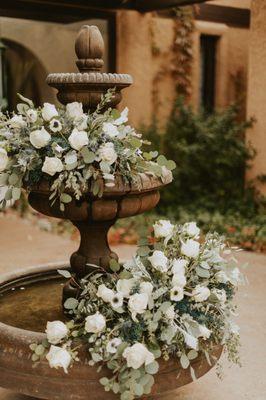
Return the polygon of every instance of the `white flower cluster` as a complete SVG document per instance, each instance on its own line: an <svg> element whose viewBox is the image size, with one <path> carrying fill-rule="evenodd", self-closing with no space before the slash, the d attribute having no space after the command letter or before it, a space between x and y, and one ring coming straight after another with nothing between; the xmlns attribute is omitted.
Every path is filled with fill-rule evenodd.
<svg viewBox="0 0 266 400"><path fill-rule="evenodd" d="M236 264L236 260L229 249L225 249L222 238L215 234L208 234L204 240L200 235L200 231L194 221L180 226L165 220L160 220L153 225L153 240L143 239L137 254L130 262L126 262L116 274L93 274L89 281L84 280L82 288L83 292L78 302L75 298L67 301L74 304L71 310L73 321L68 326L58 321L48 322L46 331L48 340L51 345L47 357L51 367L62 367L66 371L73 357L70 344L77 335L89 343L91 356L90 364L101 363L120 372L118 382L116 377L100 380L103 385L124 397L127 385L129 378L139 390L133 391L128 398L132 399L144 393L149 393L153 382L152 375L158 371L159 365L156 359L162 357L177 357L182 367L193 369L193 360L202 354L209 358L214 345L220 344L226 347L230 358L237 360L237 350L238 328L233 321L235 310L232 300L238 284L243 282L243 277ZM142 382L150 382L147 386Z"/></svg>
<svg viewBox="0 0 266 400"><path fill-rule="evenodd" d="M159 177L163 181L171 175L171 170L175 168L175 163L164 158L158 163L157 153L142 152L141 147L143 143L141 136L128 124L128 111L126 107L120 114L117 110L109 109L104 112L84 113L82 103L75 102L67 104L65 108L57 108L54 104L44 103L43 108L34 108L32 101L21 96L23 103L18 104L18 113L12 116L0 114L0 185L7 186L8 190L5 200L16 200L22 188L38 184L44 178L50 180L51 186L56 188L52 199L56 196L60 199L64 199L64 189L72 196L72 191L78 200L83 190L92 190L94 194L100 196L102 189L99 181L103 180L106 187L114 187L116 175L122 176L128 183L140 181L140 174L146 173ZM102 101L102 108L108 101L109 92Z"/></svg>

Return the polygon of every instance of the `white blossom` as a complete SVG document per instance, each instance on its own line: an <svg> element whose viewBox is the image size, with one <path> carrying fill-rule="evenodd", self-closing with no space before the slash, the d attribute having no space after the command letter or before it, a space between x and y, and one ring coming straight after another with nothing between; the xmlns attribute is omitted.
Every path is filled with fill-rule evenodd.
<svg viewBox="0 0 266 400"><path fill-rule="evenodd" d="M103 132L110 137L113 138L119 135L119 131L117 127L113 124L109 122L105 122L104 124L103 122Z"/></svg>
<svg viewBox="0 0 266 400"><path fill-rule="evenodd" d="M123 297L122 293L118 292L116 293L114 293L112 298L110 302L113 309L117 309L122 307L123 305Z"/></svg>
<svg viewBox="0 0 266 400"><path fill-rule="evenodd" d="M156 250L155 250L152 255L153 256L148 257L148 259L154 268L162 273L167 272L169 264L168 262L168 258L166 257L162 251Z"/></svg>
<svg viewBox="0 0 266 400"><path fill-rule="evenodd" d="M57 119L52 119L49 124L49 127L51 131L55 133L60 131L62 130L62 126L61 122Z"/></svg>
<svg viewBox="0 0 266 400"><path fill-rule="evenodd" d="M114 149L114 144L110 142L106 142L108 143L102 144L99 148L98 153L101 160L106 162L111 165L117 160L117 154Z"/></svg>
<svg viewBox="0 0 266 400"><path fill-rule="evenodd" d="M171 237L173 233L174 227L169 220L158 220L153 226L154 230L154 234L156 238L162 238Z"/></svg>
<svg viewBox="0 0 266 400"><path fill-rule="evenodd" d="M46 173L51 176L53 176L57 173L61 172L62 171L64 167L62 162L59 158L55 157L48 157L46 156L42 167L42 171Z"/></svg>
<svg viewBox="0 0 266 400"><path fill-rule="evenodd" d="M192 296L195 302L203 302L207 300L211 293L208 287L199 285L198 285L193 289L192 294Z"/></svg>
<svg viewBox="0 0 266 400"><path fill-rule="evenodd" d="M200 324L198 325L200 336L201 338L202 336L204 340L205 338L205 340L209 338L212 332L212 331L208 329L205 325L200 325Z"/></svg>
<svg viewBox="0 0 266 400"><path fill-rule="evenodd" d="M145 293L149 296L151 296L153 290L153 286L151 282L144 281L140 283L140 293Z"/></svg>
<svg viewBox="0 0 266 400"><path fill-rule="evenodd" d="M170 293L170 299L173 301L181 301L184 297L184 292L183 288L178 286L173 286L175 287L171 288Z"/></svg>
<svg viewBox="0 0 266 400"><path fill-rule="evenodd" d="M71 362L71 355L66 349L60 348L62 347L52 345L50 348L49 352L47 353L46 358L48 360L50 368L56 368L56 369L60 367L63 368L65 373L68 373L68 368Z"/></svg>
<svg viewBox="0 0 266 400"><path fill-rule="evenodd" d="M97 311L95 314L87 316L85 320L85 328L86 332L91 333L99 333L103 331L104 330L106 326L106 322L105 318L102 314Z"/></svg>
<svg viewBox="0 0 266 400"><path fill-rule="evenodd" d="M10 119L9 124L11 128L21 128L26 126L27 124L25 120L24 120L22 115L15 115Z"/></svg>
<svg viewBox="0 0 266 400"><path fill-rule="evenodd" d="M5 149L1 148L0 149L0 172L3 172L6 168L9 160L8 155Z"/></svg>
<svg viewBox="0 0 266 400"><path fill-rule="evenodd" d="M216 296L216 297L219 301L220 302L223 304L225 303L227 299L225 290L223 289L212 289L211 293Z"/></svg>
<svg viewBox="0 0 266 400"><path fill-rule="evenodd" d="M180 275L178 274L185 275L185 269L188 264L188 261L184 259L180 258L178 259L174 259L172 263L172 273L175 275Z"/></svg>
<svg viewBox="0 0 266 400"><path fill-rule="evenodd" d="M185 224L183 229L186 234L192 238L198 238L200 233L200 229L197 226L196 222L190 222Z"/></svg>
<svg viewBox="0 0 266 400"><path fill-rule="evenodd" d="M106 351L109 353L114 354L116 353L118 348L122 342L123 341L119 338L113 338L115 339L111 339L107 344L106 347Z"/></svg>
<svg viewBox="0 0 266 400"><path fill-rule="evenodd" d="M28 122L33 123L35 123L37 121L38 115L37 111L33 109L28 109L26 112L26 117Z"/></svg>
<svg viewBox="0 0 266 400"><path fill-rule="evenodd" d="M147 308L149 297L147 293L136 293L131 296L130 297L128 303L128 307L132 314L133 315L135 316L137 314L143 314Z"/></svg>
<svg viewBox="0 0 266 400"><path fill-rule="evenodd" d="M68 103L66 106L66 113L69 117L73 119L78 118L82 116L83 116L83 108L82 103L76 102L71 102L73 103Z"/></svg>
<svg viewBox="0 0 266 400"><path fill-rule="evenodd" d="M59 321L51 321L53 322L48 321L46 327L46 333L48 342L52 344L57 344L64 338L68 335L68 329L66 325L63 322Z"/></svg>
<svg viewBox="0 0 266 400"><path fill-rule="evenodd" d="M117 291L122 293L123 297L128 298L130 295L130 293L136 283L136 279L135 278L131 278L129 279L119 279L116 286L117 287Z"/></svg>
<svg viewBox="0 0 266 400"><path fill-rule="evenodd" d="M127 362L127 367L135 369L139 369L143 364L148 365L154 361L155 359L154 355L142 344L140 343L135 343L134 345L126 348L123 353L123 357L125 358Z"/></svg>
<svg viewBox="0 0 266 400"><path fill-rule="evenodd" d="M200 247L200 243L192 239L190 239L185 242L182 243L181 248L181 253L186 256L190 258L197 258L199 254Z"/></svg>
<svg viewBox="0 0 266 400"><path fill-rule="evenodd" d="M30 141L33 146L38 149L42 148L48 145L51 139L51 135L46 130L43 126L41 129L35 130L30 133Z"/></svg>
<svg viewBox="0 0 266 400"><path fill-rule="evenodd" d="M102 284L98 287L97 296L101 298L102 298L104 302L111 302L114 295L114 294L113 290L110 289L103 284Z"/></svg>
<svg viewBox="0 0 266 400"><path fill-rule="evenodd" d="M183 288L186 284L186 278L184 274L178 273L180 274L177 274L173 275L172 280L172 285L175 286L181 287Z"/></svg>
<svg viewBox="0 0 266 400"><path fill-rule="evenodd" d="M79 131L78 129L74 128L71 134L68 139L69 142L72 148L78 151L85 146L87 146L89 142L88 135L86 131Z"/></svg>
<svg viewBox="0 0 266 400"><path fill-rule="evenodd" d="M44 103L42 110L42 116L45 121L49 121L53 118L58 116L58 111L56 109L55 105L48 103Z"/></svg>

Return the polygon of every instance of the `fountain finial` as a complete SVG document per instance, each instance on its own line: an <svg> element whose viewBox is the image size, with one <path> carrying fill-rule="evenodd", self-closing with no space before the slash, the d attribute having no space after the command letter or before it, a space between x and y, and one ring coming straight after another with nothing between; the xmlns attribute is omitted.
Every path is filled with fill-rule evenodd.
<svg viewBox="0 0 266 400"><path fill-rule="evenodd" d="M102 73L99 71L103 65L104 42L101 34L99 30L96 26L83 25L79 32L75 44L75 49L78 59L76 63L80 72L76 73L53 73L48 75L47 80L48 85L58 90L57 97L62 104L66 104L76 101L82 103L84 111L92 111L96 109L104 94L110 89L114 89L113 95L107 106L114 107L120 102L122 97L121 90L131 85L133 81L131 76L127 74L107 73Z"/></svg>
<svg viewBox="0 0 266 400"><path fill-rule="evenodd" d="M100 70L104 64L103 58L104 48L104 42L101 34L97 26L83 25L78 33L77 38L75 44L75 51L78 58L76 64L80 72L84 72L95 71Z"/></svg>

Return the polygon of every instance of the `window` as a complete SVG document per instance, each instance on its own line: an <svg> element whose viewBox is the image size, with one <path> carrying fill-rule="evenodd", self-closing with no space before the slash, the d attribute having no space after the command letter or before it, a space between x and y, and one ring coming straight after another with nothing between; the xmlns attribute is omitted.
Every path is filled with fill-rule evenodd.
<svg viewBox="0 0 266 400"><path fill-rule="evenodd" d="M218 36L208 35L201 35L200 40L200 106L208 112L212 112L215 107L216 79L216 61L217 45L219 38Z"/></svg>

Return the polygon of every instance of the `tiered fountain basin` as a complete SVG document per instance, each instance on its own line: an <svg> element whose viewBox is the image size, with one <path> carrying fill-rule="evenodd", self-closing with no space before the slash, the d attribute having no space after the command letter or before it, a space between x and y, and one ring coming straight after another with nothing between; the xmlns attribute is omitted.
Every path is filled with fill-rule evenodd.
<svg viewBox="0 0 266 400"><path fill-rule="evenodd" d="M0 386L35 398L57 400L75 399L80 400L118 400L119 396L109 392L105 392L98 380L103 376L110 376L110 370L104 368L99 374L96 367L88 366L88 354L84 345L79 351L80 361L75 363L66 375L61 369L51 369L46 359L34 365L31 359L32 352L28 346L32 343L40 343L45 337L44 330L48 320L64 319L61 304L62 289L64 282L57 273L56 268L66 268L66 266L55 266L46 267L36 267L35 269L19 271L19 275L13 274L6 275L1 281L0 302ZM155 384L151 393L147 398L160 398L182 386L190 383L192 379L189 370L184 370L175 358L166 362L161 360L159 373L155 375ZM212 368L204 357L191 362L197 377L202 376ZM222 351L221 347L217 346L212 353L218 360Z"/></svg>

